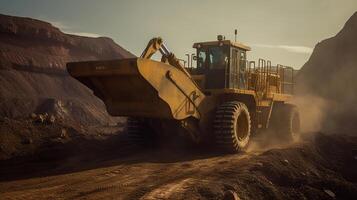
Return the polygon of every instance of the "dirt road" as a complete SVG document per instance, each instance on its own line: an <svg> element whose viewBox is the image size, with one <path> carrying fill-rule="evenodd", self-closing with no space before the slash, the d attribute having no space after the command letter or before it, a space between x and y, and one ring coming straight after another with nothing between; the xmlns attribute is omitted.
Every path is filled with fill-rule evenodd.
<svg viewBox="0 0 357 200"><path fill-rule="evenodd" d="M279 149L273 149L265 151L253 151L249 153L240 155L215 155L189 150L138 150L132 153L129 149L117 145L115 141L78 146L66 159L47 160L34 158L22 160L6 161L0 163L0 193L1 199L222 199L224 194L230 190L235 192L240 199L357 199L357 156L357 137L347 136L329 136L319 133L302 142Z"/></svg>

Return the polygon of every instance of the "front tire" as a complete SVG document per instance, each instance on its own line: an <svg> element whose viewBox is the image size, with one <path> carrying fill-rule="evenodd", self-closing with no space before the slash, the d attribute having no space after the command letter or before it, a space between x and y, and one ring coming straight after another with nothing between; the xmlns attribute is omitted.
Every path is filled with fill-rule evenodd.
<svg viewBox="0 0 357 200"><path fill-rule="evenodd" d="M235 153L240 152L245 150L248 144L251 132L251 122L250 115L248 109L245 104L237 101L230 102L226 102L219 106L216 110L216 112L213 127L214 125L214 130L213 130L217 146L221 149L228 152Z"/></svg>

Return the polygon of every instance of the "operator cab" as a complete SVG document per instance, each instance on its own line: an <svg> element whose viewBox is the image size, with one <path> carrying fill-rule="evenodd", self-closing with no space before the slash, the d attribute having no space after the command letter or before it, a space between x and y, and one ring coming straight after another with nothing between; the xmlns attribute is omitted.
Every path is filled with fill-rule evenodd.
<svg viewBox="0 0 357 200"><path fill-rule="evenodd" d="M196 43L192 47L197 49L196 59L197 63L197 67L192 75L203 75L203 81L199 81L202 89L219 89L228 88L245 89L247 88L246 77L247 66L246 61L246 52L251 50L249 47L237 42L233 42L229 40L224 40L223 36L219 35L217 41Z"/></svg>

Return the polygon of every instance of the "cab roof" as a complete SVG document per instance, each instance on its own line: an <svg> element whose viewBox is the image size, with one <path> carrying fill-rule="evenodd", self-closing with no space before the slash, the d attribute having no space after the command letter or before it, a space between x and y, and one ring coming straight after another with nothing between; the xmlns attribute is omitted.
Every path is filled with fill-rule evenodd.
<svg viewBox="0 0 357 200"><path fill-rule="evenodd" d="M195 43L193 44L193 48L198 48L199 44L201 46L217 46L221 43L225 44L223 45L228 45L236 47L240 49L247 50L245 51L250 51L251 49L250 47L238 42L234 42L229 40L218 40L216 41L201 42Z"/></svg>

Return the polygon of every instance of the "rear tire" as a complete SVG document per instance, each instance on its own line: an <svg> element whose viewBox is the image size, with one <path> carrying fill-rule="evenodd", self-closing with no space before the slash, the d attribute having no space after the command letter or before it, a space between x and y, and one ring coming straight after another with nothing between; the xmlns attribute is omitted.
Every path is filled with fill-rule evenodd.
<svg viewBox="0 0 357 200"><path fill-rule="evenodd" d="M285 139L291 141L293 141L298 140L298 139L300 135L300 116L297 107L293 105L289 104L285 104L282 111L282 126L281 130L282 136L285 136Z"/></svg>
<svg viewBox="0 0 357 200"><path fill-rule="evenodd" d="M276 138L285 141L293 141L298 139L300 135L300 118L298 110L296 106L289 104L282 104L278 106L277 106L272 114L271 119L271 121L269 126L270 131L274 134Z"/></svg>
<svg viewBox="0 0 357 200"><path fill-rule="evenodd" d="M234 153L244 151L248 144L250 136L251 130L251 122L249 113L248 109L245 104L237 101L233 101L224 103L217 108L213 126L214 126L214 130L213 130L217 146L224 151Z"/></svg>

